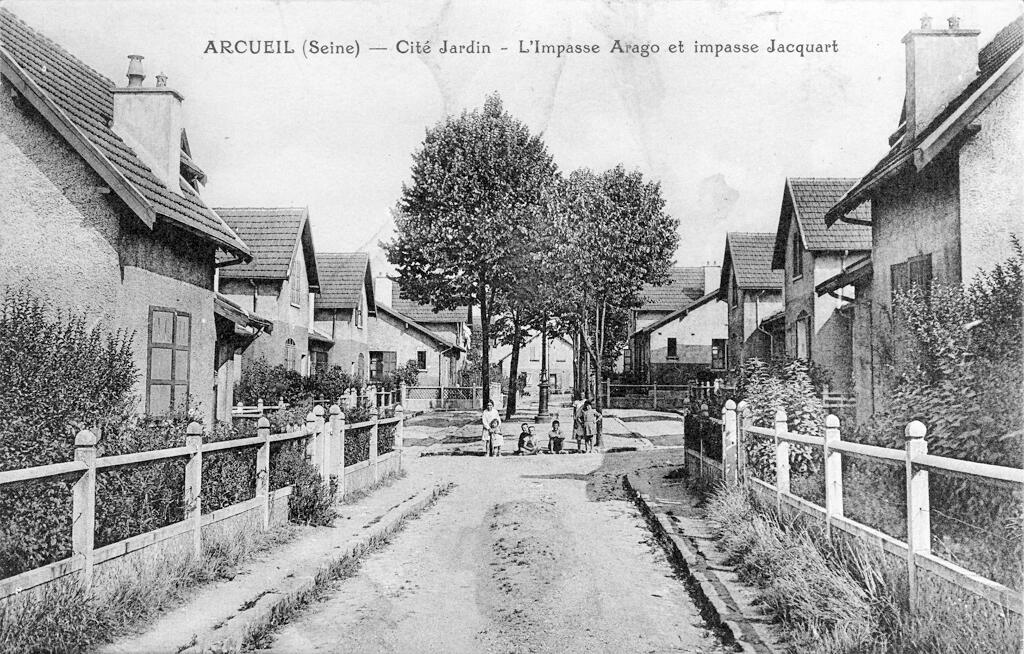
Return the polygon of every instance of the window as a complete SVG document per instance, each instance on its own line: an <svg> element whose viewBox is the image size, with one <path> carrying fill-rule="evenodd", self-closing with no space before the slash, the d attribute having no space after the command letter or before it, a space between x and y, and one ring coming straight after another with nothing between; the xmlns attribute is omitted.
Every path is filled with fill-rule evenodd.
<svg viewBox="0 0 1024 654"><path fill-rule="evenodd" d="M188 407L191 328L190 314L170 309L151 307L148 350L147 401L148 413L152 415L165 415L174 411L187 411Z"/></svg>
<svg viewBox="0 0 1024 654"><path fill-rule="evenodd" d="M540 360L539 349L538 344L535 342L531 343L529 352L531 361L536 361Z"/></svg>
<svg viewBox="0 0 1024 654"><path fill-rule="evenodd" d="M286 340L285 347L285 365L287 369L293 371L297 370L297 359L296 344L294 340L290 338Z"/></svg>
<svg viewBox="0 0 1024 654"><path fill-rule="evenodd" d="M418 369L423 371L427 370L427 352L421 350L417 352L417 365Z"/></svg>
<svg viewBox="0 0 1024 654"><path fill-rule="evenodd" d="M810 340L811 336L810 323L811 317L802 312L796 322L796 358L809 359L811 350Z"/></svg>
<svg viewBox="0 0 1024 654"><path fill-rule="evenodd" d="M932 254L927 254L913 257L904 262L890 266L891 282L891 300L895 300L897 293L906 293L913 286L919 286L926 294L929 292L932 279Z"/></svg>
<svg viewBox="0 0 1024 654"><path fill-rule="evenodd" d="M672 359L678 359L677 338L667 338L667 358Z"/></svg>
<svg viewBox="0 0 1024 654"><path fill-rule="evenodd" d="M726 339L712 339L711 352L711 366L712 370L724 370L726 367Z"/></svg>
<svg viewBox="0 0 1024 654"><path fill-rule="evenodd" d="M296 307L300 307L301 305L302 294L301 281L297 278L290 280L290 303Z"/></svg>
<svg viewBox="0 0 1024 654"><path fill-rule="evenodd" d="M737 283L735 277L731 281L731 306L736 307L738 303L739 291Z"/></svg>
<svg viewBox="0 0 1024 654"><path fill-rule="evenodd" d="M354 310L354 323L357 328L363 328L363 306L361 298Z"/></svg>
<svg viewBox="0 0 1024 654"><path fill-rule="evenodd" d="M383 382L388 375L396 370L397 356L397 352L370 351L370 365L369 378L371 382Z"/></svg>
<svg viewBox="0 0 1024 654"><path fill-rule="evenodd" d="M319 351L313 350L311 354L313 369L314 373L321 373L325 372L328 366L328 353L325 351Z"/></svg>
<svg viewBox="0 0 1024 654"><path fill-rule="evenodd" d="M803 249L799 233L794 232L792 246L792 280L799 279L803 273Z"/></svg>

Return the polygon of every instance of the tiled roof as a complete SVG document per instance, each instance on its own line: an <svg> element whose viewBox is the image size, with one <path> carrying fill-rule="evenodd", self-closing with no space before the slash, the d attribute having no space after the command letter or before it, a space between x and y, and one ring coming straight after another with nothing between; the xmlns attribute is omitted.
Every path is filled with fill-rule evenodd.
<svg viewBox="0 0 1024 654"><path fill-rule="evenodd" d="M702 296L685 307L675 310L664 317L637 331L634 335L644 333L649 334L687 315L694 310L711 302L719 300L719 289L715 289L710 292Z"/></svg>
<svg viewBox="0 0 1024 654"><path fill-rule="evenodd" d="M811 251L861 251L870 250L872 246L872 234L870 225L842 222L826 227L824 216L858 180L854 178L786 178L773 255L773 268L783 268L785 264L786 249L791 217L795 211L804 248ZM864 203L853 212L851 217L861 221L870 221L870 203Z"/></svg>
<svg viewBox="0 0 1024 654"><path fill-rule="evenodd" d="M468 307L459 307L448 310L434 311L433 307L400 297L400 286L396 283L392 284L391 308L420 323L466 323Z"/></svg>
<svg viewBox="0 0 1024 654"><path fill-rule="evenodd" d="M771 265L775 238L775 234L768 232L729 232L727 236L719 293L724 294L728 288L730 270L735 270L737 281L740 288L749 289L781 290L783 282L783 274L781 270L773 270Z"/></svg>
<svg viewBox="0 0 1024 654"><path fill-rule="evenodd" d="M1024 14L1003 28L978 54L979 73L976 78L931 121L928 125L911 139L905 132L905 124L898 129L899 138L887 153L826 215L826 221L830 224L849 214L862 202L867 199L870 189L885 178L901 169L911 161L915 150L953 114L973 96L1024 44Z"/></svg>
<svg viewBox="0 0 1024 654"><path fill-rule="evenodd" d="M226 224L202 200L188 184L180 181L172 192L111 128L113 112L113 82L68 53L54 42L36 32L6 9L0 8L0 50L28 80L38 88L105 159L144 199L158 216L211 240L224 250L248 258L248 248ZM60 131L63 126L53 125Z"/></svg>
<svg viewBox="0 0 1024 654"><path fill-rule="evenodd" d="M223 278L246 279L284 279L288 277L292 260L298 247L303 247L309 284L315 288L320 282L313 248L307 208L225 208L217 207L216 211L251 249L254 258L249 263L222 268L220 274Z"/></svg>
<svg viewBox="0 0 1024 654"><path fill-rule="evenodd" d="M369 309L374 310L372 290L373 285L369 265L369 255L364 252L354 252L352 253L326 253L317 255L317 260L321 283L320 293L315 299L315 307L323 309L357 309L362 296L362 289L367 288Z"/></svg>
<svg viewBox="0 0 1024 654"><path fill-rule="evenodd" d="M381 305L377 308L382 312L392 316L396 320L403 322L408 326L413 328L432 339L446 349L454 349L465 352L465 348L459 346L409 317L391 307Z"/></svg>
<svg viewBox="0 0 1024 654"><path fill-rule="evenodd" d="M684 307L704 295L704 270L700 267L683 267L678 266L670 268L669 279L664 285L656 286L649 284L645 284L640 294L644 301L639 311L674 311Z"/></svg>

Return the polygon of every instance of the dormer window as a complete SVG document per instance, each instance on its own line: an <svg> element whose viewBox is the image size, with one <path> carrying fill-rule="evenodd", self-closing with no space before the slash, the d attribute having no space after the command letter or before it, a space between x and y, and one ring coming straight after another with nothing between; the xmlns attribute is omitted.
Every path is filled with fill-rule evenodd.
<svg viewBox="0 0 1024 654"><path fill-rule="evenodd" d="M363 305L361 299L354 310L354 323L357 328L363 328Z"/></svg>
<svg viewBox="0 0 1024 654"><path fill-rule="evenodd" d="M301 307L302 291L300 280L296 278L290 282L290 303L296 307Z"/></svg>

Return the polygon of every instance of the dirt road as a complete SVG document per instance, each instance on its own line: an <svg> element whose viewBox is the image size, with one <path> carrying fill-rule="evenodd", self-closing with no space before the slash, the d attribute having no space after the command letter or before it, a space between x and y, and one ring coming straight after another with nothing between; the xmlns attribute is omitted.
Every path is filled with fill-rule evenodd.
<svg viewBox="0 0 1024 654"><path fill-rule="evenodd" d="M404 529L388 546L366 559L355 575L336 584L329 594L275 634L270 652L728 652L710 631L633 506L623 498L614 476L628 459L652 454L630 454L505 457L499 460L474 457L431 457L412 460L409 473L452 479L457 485L453 492Z"/></svg>

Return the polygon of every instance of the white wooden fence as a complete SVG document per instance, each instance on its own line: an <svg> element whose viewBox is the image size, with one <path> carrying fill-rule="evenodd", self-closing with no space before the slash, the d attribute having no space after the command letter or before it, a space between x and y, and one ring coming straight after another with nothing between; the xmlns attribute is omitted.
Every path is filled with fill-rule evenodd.
<svg viewBox="0 0 1024 654"><path fill-rule="evenodd" d="M331 476L337 476L339 495L368 487L390 471L400 471L404 420L402 407L396 407L396 417L347 425L340 407L333 405L328 412L318 405L306 416L306 424L286 433L272 434L267 417L259 417L256 436L231 440L203 443L203 426L193 421L186 429L185 446L97 458L97 438L91 431L82 430L76 436L74 461L0 472L0 485L77 474L72 493L72 557L0 580L0 599L78 572L86 592L91 588L95 566L190 533L192 551L197 556L202 555L202 527L254 511L263 530L271 526L274 513L287 515L287 497L291 492L291 486L270 491L270 444L306 439L306 454L320 472L325 486L329 486ZM99 548L94 547L97 471L178 458L186 459L184 492L185 516L182 521ZM253 498L206 514L202 513L203 453L257 447L255 494ZM370 429L367 461L346 465L344 444L347 431ZM393 450L378 456L379 426L395 424Z"/></svg>
<svg viewBox="0 0 1024 654"><path fill-rule="evenodd" d="M923 570L1019 615L1024 613L1024 594L981 576L941 558L931 551L931 527L928 477L931 470L1008 485L1018 489L1024 486L1024 469L991 465L928 454L927 431L923 423L914 420L905 427L906 445L902 450L842 441L839 417L827 415L823 436L810 436L788 431L788 417L783 409L776 412L774 429L753 426L749 407L743 401L738 406L730 399L723 409L721 419L710 419L722 428L722 461L715 461L692 449L686 449L687 469L703 477L747 485L782 511L798 512L823 521L827 533L837 529L874 544L889 554L905 559L909 582L911 610L919 601L920 575ZM906 542L844 516L842 459L844 455L904 464L906 472ZM819 506L793 494L790 489L790 447L792 443L822 449L825 493L824 506ZM775 484L754 477L745 461L745 441L751 438L771 439L774 446Z"/></svg>

